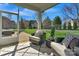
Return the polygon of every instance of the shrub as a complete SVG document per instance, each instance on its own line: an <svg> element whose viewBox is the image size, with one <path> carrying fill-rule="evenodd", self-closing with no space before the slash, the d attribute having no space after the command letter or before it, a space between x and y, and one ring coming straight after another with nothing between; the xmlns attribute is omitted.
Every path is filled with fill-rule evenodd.
<svg viewBox="0 0 79 59"><path fill-rule="evenodd" d="M78 23L74 22L73 27L73 29L77 29L78 27L77 28L77 24Z"/></svg>
<svg viewBox="0 0 79 59"><path fill-rule="evenodd" d="M46 33L44 32L42 37L45 41L46 39Z"/></svg>
<svg viewBox="0 0 79 59"><path fill-rule="evenodd" d="M72 28L70 21L68 24L68 29L71 30Z"/></svg>
<svg viewBox="0 0 79 59"><path fill-rule="evenodd" d="M65 31L66 27L66 23L63 24L63 28Z"/></svg>
<svg viewBox="0 0 79 59"><path fill-rule="evenodd" d="M62 22L60 17L58 16L56 16L53 21L53 25L54 25L56 29L61 29L61 26Z"/></svg>
<svg viewBox="0 0 79 59"><path fill-rule="evenodd" d="M51 30L51 37L53 37L54 39L55 31L55 27L52 27Z"/></svg>
<svg viewBox="0 0 79 59"><path fill-rule="evenodd" d="M63 41L64 37L57 37L56 40L57 43L61 43Z"/></svg>

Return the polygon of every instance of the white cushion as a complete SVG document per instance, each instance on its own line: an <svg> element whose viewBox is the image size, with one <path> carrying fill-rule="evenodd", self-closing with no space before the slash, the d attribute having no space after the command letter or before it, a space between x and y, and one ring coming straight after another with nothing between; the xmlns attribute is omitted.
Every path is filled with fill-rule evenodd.
<svg viewBox="0 0 79 59"><path fill-rule="evenodd" d="M51 48L55 50L59 55L64 56L70 55L73 56L75 54L69 49L67 49L65 45L62 45L58 43L52 42L51 43Z"/></svg>

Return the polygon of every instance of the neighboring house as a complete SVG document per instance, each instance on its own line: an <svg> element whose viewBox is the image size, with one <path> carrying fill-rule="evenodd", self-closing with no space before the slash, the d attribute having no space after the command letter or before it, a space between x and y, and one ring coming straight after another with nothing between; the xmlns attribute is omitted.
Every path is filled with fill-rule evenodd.
<svg viewBox="0 0 79 59"><path fill-rule="evenodd" d="M79 29L79 20L65 20L64 23L66 25L66 29L68 29L68 25L70 22L73 30L74 23L74 21Z"/></svg>
<svg viewBox="0 0 79 59"><path fill-rule="evenodd" d="M21 29L30 28L30 29L33 28L37 28L37 21L35 20L29 20L21 19L20 23L20 27Z"/></svg>
<svg viewBox="0 0 79 59"><path fill-rule="evenodd" d="M16 25L15 21L10 21L11 26L10 24L11 28L12 28L16 29L17 27L17 23Z"/></svg>
<svg viewBox="0 0 79 59"><path fill-rule="evenodd" d="M29 23L29 28L37 28L37 24L38 25L36 20L30 20Z"/></svg>
<svg viewBox="0 0 79 59"><path fill-rule="evenodd" d="M79 20L76 20L76 22L79 29Z"/></svg>
<svg viewBox="0 0 79 59"><path fill-rule="evenodd" d="M29 28L29 21L27 20L21 19L20 24L20 28L22 29Z"/></svg>
<svg viewBox="0 0 79 59"><path fill-rule="evenodd" d="M68 29L69 23L70 23L73 28L73 21L69 19L70 20L66 20L64 21L64 25L66 28L64 29Z"/></svg>
<svg viewBox="0 0 79 59"><path fill-rule="evenodd" d="M48 16L43 22L43 28L46 29L50 29L51 27L51 21Z"/></svg>
<svg viewBox="0 0 79 59"><path fill-rule="evenodd" d="M28 28L29 28L29 22L30 21L26 20L24 22L25 27Z"/></svg>
<svg viewBox="0 0 79 59"><path fill-rule="evenodd" d="M2 28L5 29L12 29L16 28L16 24L15 21L13 21L8 18L4 16L2 16Z"/></svg>

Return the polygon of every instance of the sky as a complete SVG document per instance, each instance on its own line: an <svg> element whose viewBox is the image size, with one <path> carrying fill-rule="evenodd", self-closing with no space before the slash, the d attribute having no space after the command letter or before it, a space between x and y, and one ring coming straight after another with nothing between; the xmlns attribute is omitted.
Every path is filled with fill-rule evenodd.
<svg viewBox="0 0 79 59"><path fill-rule="evenodd" d="M20 10L20 19L22 16L23 19L30 20L34 20L36 15L36 11L34 11L20 7L13 4L0 4L0 10L9 11L10 12L17 13L18 11L18 7ZM17 20L17 16L16 15L12 15L11 20L15 20L16 21ZM2 13L2 15L8 17L9 14Z"/></svg>
<svg viewBox="0 0 79 59"><path fill-rule="evenodd" d="M63 22L65 16L63 12L64 7L67 6L72 7L70 8L74 7L72 6L74 4L70 3L63 3L59 4L49 9L44 12L44 17L48 17L47 16L52 20L57 16L59 16ZM72 10L74 10L73 13L77 12L76 11L75 8ZM69 15L73 18L74 17L75 19L75 16Z"/></svg>
<svg viewBox="0 0 79 59"><path fill-rule="evenodd" d="M18 7L20 10L20 17L21 17L26 20L36 20L36 14L37 16L36 12L37 11L35 11L28 9L17 6L13 4L0 4L0 10L3 10L11 12L17 13ZM59 16L63 22L64 18L64 15L62 11L63 7L66 5L71 6L69 7L73 7L71 3L61 3L57 5L53 7L52 7L49 9L43 12L45 13L42 14L42 18L45 19L47 17L48 17L52 20L57 16ZM17 16L16 15L12 15L11 19L12 17L12 20L15 20L16 22ZM9 14L4 14L2 15L7 16Z"/></svg>

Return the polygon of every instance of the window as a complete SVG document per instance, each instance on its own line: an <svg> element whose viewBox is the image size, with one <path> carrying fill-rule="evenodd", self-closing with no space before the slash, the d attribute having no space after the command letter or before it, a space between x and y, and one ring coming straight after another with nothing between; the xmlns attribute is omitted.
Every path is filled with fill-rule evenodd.
<svg viewBox="0 0 79 59"><path fill-rule="evenodd" d="M18 25L17 21L18 23L17 19L17 15L15 14L13 14L5 12L1 12L0 15L0 31L1 29L0 33L3 33L1 34L0 35L0 36L4 37L9 36L16 36L18 32Z"/></svg>

